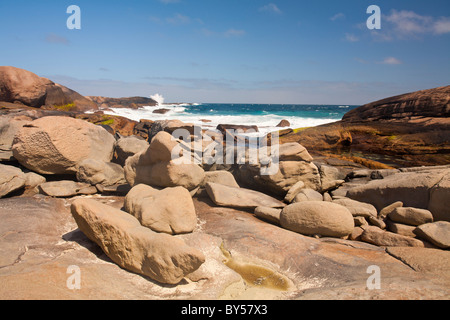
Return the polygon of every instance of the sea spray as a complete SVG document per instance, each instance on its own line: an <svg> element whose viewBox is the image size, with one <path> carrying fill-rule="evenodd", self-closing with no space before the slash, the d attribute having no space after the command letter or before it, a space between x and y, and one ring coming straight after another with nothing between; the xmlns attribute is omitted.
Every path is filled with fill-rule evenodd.
<svg viewBox="0 0 450 320"><path fill-rule="evenodd" d="M164 104L164 100L165 100L163 96L158 93L155 94L150 96L150 98L156 101L158 106L162 106Z"/></svg>

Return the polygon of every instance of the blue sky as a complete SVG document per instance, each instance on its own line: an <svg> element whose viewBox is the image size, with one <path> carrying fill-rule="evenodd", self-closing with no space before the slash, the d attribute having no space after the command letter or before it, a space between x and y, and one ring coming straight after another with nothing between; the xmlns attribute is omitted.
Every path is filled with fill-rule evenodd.
<svg viewBox="0 0 450 320"><path fill-rule="evenodd" d="M46 1L0 0L0 41L3 45L0 51L0 65L10 65L28 70L74 89L84 95L100 95L113 97L134 96L149 96L159 92L170 102L277 103L317 104L362 104L393 95L450 84L450 0L417 1L413 0L319 0L313 1L289 0L149 0L143 1L95 0ZM366 12L369 5L378 5L381 9L382 30L369 30L365 24L369 16ZM78 5L81 10L81 30L69 30L65 24L69 16L66 12L69 5Z"/></svg>

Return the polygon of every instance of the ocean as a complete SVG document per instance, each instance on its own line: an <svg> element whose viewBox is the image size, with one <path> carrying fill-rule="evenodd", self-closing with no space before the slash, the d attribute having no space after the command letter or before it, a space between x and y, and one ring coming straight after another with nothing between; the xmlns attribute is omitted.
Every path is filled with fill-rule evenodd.
<svg viewBox="0 0 450 320"><path fill-rule="evenodd" d="M273 104L227 104L207 103L177 104L159 103L159 106L149 106L138 109L112 108L111 111L104 111L105 114L118 115L137 121L142 119L157 120L167 120L177 119L187 123L191 123L206 128L215 128L220 124L247 125L254 125L258 126L260 132L265 133L281 130L277 126L281 120L289 120L290 126L285 128L297 128L312 127L341 120L344 114L359 106L343 105L319 105ZM160 114L152 113L158 109L169 109L165 114Z"/></svg>

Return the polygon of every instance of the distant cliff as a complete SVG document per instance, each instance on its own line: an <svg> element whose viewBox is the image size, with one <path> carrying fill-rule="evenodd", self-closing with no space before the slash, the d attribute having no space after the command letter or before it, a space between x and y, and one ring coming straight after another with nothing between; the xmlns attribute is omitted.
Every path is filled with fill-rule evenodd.
<svg viewBox="0 0 450 320"><path fill-rule="evenodd" d="M419 91L400 95L373 102L352 110L343 117L343 122L352 122L380 120L405 120L414 117L430 117L441 118L450 117L450 86L446 86L437 88Z"/></svg>
<svg viewBox="0 0 450 320"><path fill-rule="evenodd" d="M157 102L151 98L141 97L114 98L105 97L97 96L90 96L86 98L88 98L97 104L100 108L104 109L109 108L130 108L135 109L140 108L144 106L156 106Z"/></svg>

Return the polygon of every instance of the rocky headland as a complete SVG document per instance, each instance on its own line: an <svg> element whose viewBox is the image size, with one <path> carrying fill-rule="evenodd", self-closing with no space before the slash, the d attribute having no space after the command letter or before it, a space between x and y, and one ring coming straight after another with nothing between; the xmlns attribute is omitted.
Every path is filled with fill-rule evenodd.
<svg viewBox="0 0 450 320"><path fill-rule="evenodd" d="M448 159L449 143L449 86L383 100L351 111L340 122L310 129L283 132L279 146L273 141L263 152L277 150L278 164L277 171L263 174L271 161L249 162L250 153L234 153L232 164L210 163L204 155L220 151L226 156L231 151L215 140L197 141L195 126L178 121L133 121L96 112L87 115L81 102L95 103L93 110L117 104L130 105L148 102L136 98L113 100L65 95L70 89L58 91L71 107L64 110L50 98L59 85L16 68L0 67L0 126L0 277L1 281L0 298L9 299L448 299L450 295L450 167ZM192 140L173 139L172 132L184 128ZM372 155L391 155L395 162L388 165L379 158L370 159ZM79 270L79 284L69 270ZM220 134L227 134L230 128L223 125ZM183 155L184 162L179 163L174 155ZM374 265L381 273L372 275Z"/></svg>
<svg viewBox="0 0 450 320"><path fill-rule="evenodd" d="M374 166L368 160L372 160L386 164L392 167L401 167L429 165L441 165L450 163L450 86L442 87L405 94L370 103L350 111L338 122L288 133L281 138L285 142L299 141L316 155L326 155L330 154L359 162L364 158L367 164Z"/></svg>

